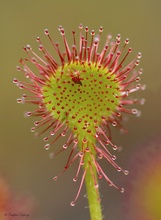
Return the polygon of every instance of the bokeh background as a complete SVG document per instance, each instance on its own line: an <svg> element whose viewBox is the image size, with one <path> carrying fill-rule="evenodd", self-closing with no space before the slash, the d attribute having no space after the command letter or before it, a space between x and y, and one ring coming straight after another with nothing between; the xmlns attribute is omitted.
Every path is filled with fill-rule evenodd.
<svg viewBox="0 0 161 220"><path fill-rule="evenodd" d="M30 214L27 219L34 220L64 220L68 219L89 220L87 201L85 197L85 190L84 188L74 208L69 205L71 200L75 197L78 185L73 183L72 179L75 173L75 167L73 167L56 182L52 182L52 177L59 173L62 169L66 160L66 154L62 154L52 160L49 157L48 152L43 149L44 144L41 137L37 139L31 134L30 129L33 125L35 119L31 118L24 118L24 112L31 109L29 105L17 105L16 100L23 92L13 85L12 81L14 77L23 79L23 75L16 71L15 67L21 57L25 57L22 47L29 43L36 51L38 46L35 40L37 36L41 36L45 42L46 40L43 31L47 27L54 37L54 40L61 42L57 27L62 24L65 27L69 42L71 38L70 34L73 29L77 29L79 23L87 25L92 29L98 30L101 24L104 28L103 36L105 40L106 33L112 33L114 38L120 32L122 35L122 39L129 37L131 46L133 49L133 54L131 58L135 56L138 51L142 52L141 66L144 70L141 81L147 85L147 89L143 92L137 94L138 99L143 97L147 100L144 106L139 106L142 112L141 118L136 118L131 116L126 124L126 126L129 131L127 135L120 135L118 131L113 130L113 139L116 144L122 147L122 151L119 153L117 162L124 168L130 170L129 176L125 176L108 167L106 171L115 183L120 186L124 186L127 191L123 194L108 186L105 181L100 181L104 219L113 220L129 220L133 219L142 220L161 220L161 181L160 175L161 157L157 156L161 154L161 115L161 5L161 1L157 0L150 1L106 0L84 0L78 1L68 0L54 1L48 0L22 1L24 0L4 1L0 0L0 106L0 155L1 199L0 203L3 207L3 199L7 197L9 191L13 202L21 200L27 207L23 209ZM147 164L153 164L155 160L159 162L153 167L152 165L145 171ZM0 219L5 219L3 208L1 207L1 211ZM62 146L64 140L62 139L56 144ZM16 205L12 211L16 213Z"/></svg>

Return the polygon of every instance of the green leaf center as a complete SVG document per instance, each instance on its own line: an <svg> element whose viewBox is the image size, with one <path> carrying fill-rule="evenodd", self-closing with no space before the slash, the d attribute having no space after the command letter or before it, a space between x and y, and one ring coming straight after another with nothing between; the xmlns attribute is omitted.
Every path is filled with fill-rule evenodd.
<svg viewBox="0 0 161 220"><path fill-rule="evenodd" d="M77 61L73 63L67 64L63 67L59 67L55 73L50 77L46 84L42 89L45 104L48 111L52 114L54 118L59 120L61 122L68 123L69 127L78 138L78 139L83 140L85 137L89 142L94 141L97 127L101 124L102 120L107 120L115 112L120 100L120 87L119 83L116 78L115 74L110 73L107 68L103 68L99 66L94 63L89 65L86 61L83 65Z"/></svg>

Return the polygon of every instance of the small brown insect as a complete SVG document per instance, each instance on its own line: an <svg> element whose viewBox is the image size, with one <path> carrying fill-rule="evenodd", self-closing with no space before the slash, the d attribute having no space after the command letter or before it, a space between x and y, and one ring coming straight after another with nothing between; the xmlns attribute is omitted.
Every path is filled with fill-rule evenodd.
<svg viewBox="0 0 161 220"><path fill-rule="evenodd" d="M75 84L80 84L82 87L82 83L81 80L83 79L78 76L74 76L73 75L72 80Z"/></svg>

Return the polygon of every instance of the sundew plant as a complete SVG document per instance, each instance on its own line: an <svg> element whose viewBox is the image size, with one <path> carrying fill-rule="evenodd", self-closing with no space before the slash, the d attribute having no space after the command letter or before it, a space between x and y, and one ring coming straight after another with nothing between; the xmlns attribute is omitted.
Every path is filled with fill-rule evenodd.
<svg viewBox="0 0 161 220"><path fill-rule="evenodd" d="M85 181L91 220L102 220L101 202L99 190L99 179L104 178L110 186L112 186L124 193L124 188L117 187L108 176L108 169L102 167L99 161L103 158L114 167L118 171L126 175L128 174L128 170L124 170L115 162L116 156L112 153L118 148L111 138L111 125L117 128L126 133L126 130L122 125L122 119L124 114L132 114L139 117L140 113L133 105L144 103L144 99L136 99L130 98L130 94L139 90L143 90L145 86L138 83L143 70L141 69L136 70L141 58L140 51L129 64L125 65L125 60L131 54L132 50L128 45L129 41L128 37L120 46L121 36L119 33L114 41L111 35L106 36L104 45L101 51L99 46L103 29L102 25L96 35L94 30L90 31L88 27L83 28L82 23L79 27L79 33L72 31L73 44L70 46L67 41L64 28L59 25L59 31L61 35L64 47L64 51L60 50L59 44L54 42L47 28L43 31L51 43L51 47L56 53L58 57L54 57L44 45L40 37L36 37L42 55L39 55L33 51L30 44L23 48L28 57L20 60L21 65L17 66L17 70L22 72L30 82L22 82L14 78L13 82L21 89L26 90L22 97L17 99L17 103L30 103L35 105L35 110L26 112L26 116L35 116L39 118L35 123L31 130L39 135L45 132L47 134L44 140L46 150L52 149L58 139L66 136L66 140L63 146L56 152L52 153L52 157L68 149L68 157L61 174L52 178L55 181L77 161L78 166L76 174L73 178L74 182L79 181L79 187L76 196L70 204L74 206L78 198ZM32 65L34 66L32 71Z"/></svg>

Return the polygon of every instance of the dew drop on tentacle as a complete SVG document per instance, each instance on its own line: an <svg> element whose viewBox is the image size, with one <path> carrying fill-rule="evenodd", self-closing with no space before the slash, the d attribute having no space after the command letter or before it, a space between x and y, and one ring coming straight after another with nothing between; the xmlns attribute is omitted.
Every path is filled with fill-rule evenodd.
<svg viewBox="0 0 161 220"><path fill-rule="evenodd" d="M120 192L123 193L125 192L125 189L124 188L120 188Z"/></svg>
<svg viewBox="0 0 161 220"><path fill-rule="evenodd" d="M13 79L13 83L17 85L19 81L15 78Z"/></svg>
<svg viewBox="0 0 161 220"><path fill-rule="evenodd" d="M39 121L35 121L34 124L36 126L40 125L39 124Z"/></svg>
<svg viewBox="0 0 161 220"><path fill-rule="evenodd" d="M76 182L77 180L76 176L74 179L73 177L73 181Z"/></svg>
<svg viewBox="0 0 161 220"><path fill-rule="evenodd" d="M138 112L138 110L136 109L132 109L132 113L135 114L139 113Z"/></svg>
<svg viewBox="0 0 161 220"><path fill-rule="evenodd" d="M119 148L115 145L112 146L113 150L117 150Z"/></svg>
<svg viewBox="0 0 161 220"><path fill-rule="evenodd" d="M16 66L17 71L21 71L21 68L18 66Z"/></svg>
<svg viewBox="0 0 161 220"><path fill-rule="evenodd" d="M49 35L49 33L48 29L45 29L44 31L45 35Z"/></svg>
<svg viewBox="0 0 161 220"><path fill-rule="evenodd" d="M63 144L63 149L67 149L68 145L67 144Z"/></svg>
<svg viewBox="0 0 161 220"><path fill-rule="evenodd" d="M70 204L71 206L75 206L75 202L73 200Z"/></svg>
<svg viewBox="0 0 161 220"><path fill-rule="evenodd" d="M117 167L117 171L120 172L122 170L121 167Z"/></svg>
<svg viewBox="0 0 161 220"><path fill-rule="evenodd" d="M63 131L61 134L61 136L65 136L66 135L66 131Z"/></svg>
<svg viewBox="0 0 161 220"><path fill-rule="evenodd" d="M114 127L117 126L117 122L116 121L112 121L112 124Z"/></svg>
<svg viewBox="0 0 161 220"><path fill-rule="evenodd" d="M129 174L129 171L128 170L124 170L124 174L127 175Z"/></svg>
<svg viewBox="0 0 161 220"><path fill-rule="evenodd" d="M18 98L17 101L18 104L22 103L22 99L20 98Z"/></svg>
<svg viewBox="0 0 161 220"><path fill-rule="evenodd" d="M44 146L45 150L49 150L50 146L50 144L47 144Z"/></svg>
<svg viewBox="0 0 161 220"><path fill-rule="evenodd" d="M112 160L116 160L116 156L114 155L111 156Z"/></svg>
<svg viewBox="0 0 161 220"><path fill-rule="evenodd" d="M78 139L75 138L73 142L76 144L78 143Z"/></svg>
<svg viewBox="0 0 161 220"><path fill-rule="evenodd" d="M36 128L34 127L32 127L31 130L31 132L35 132Z"/></svg>
<svg viewBox="0 0 161 220"><path fill-rule="evenodd" d="M104 156L100 153L98 153L97 156L100 161L103 157Z"/></svg>
<svg viewBox="0 0 161 220"><path fill-rule="evenodd" d="M102 175L100 174L98 174L98 178L101 179L102 179Z"/></svg>
<svg viewBox="0 0 161 220"><path fill-rule="evenodd" d="M48 137L44 137L43 139L46 143L47 142L49 138Z"/></svg>
<svg viewBox="0 0 161 220"><path fill-rule="evenodd" d="M50 134L52 135L50 136L54 136L55 134L55 132L53 130Z"/></svg>
<svg viewBox="0 0 161 220"><path fill-rule="evenodd" d="M84 153L80 151L79 154L80 157L83 157L84 155Z"/></svg>
<svg viewBox="0 0 161 220"><path fill-rule="evenodd" d="M57 181L58 177L56 176L52 178L54 179L52 180Z"/></svg>

